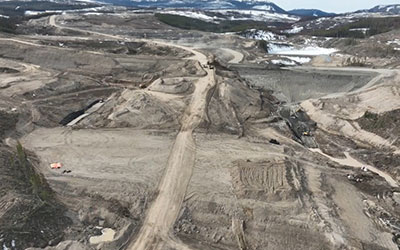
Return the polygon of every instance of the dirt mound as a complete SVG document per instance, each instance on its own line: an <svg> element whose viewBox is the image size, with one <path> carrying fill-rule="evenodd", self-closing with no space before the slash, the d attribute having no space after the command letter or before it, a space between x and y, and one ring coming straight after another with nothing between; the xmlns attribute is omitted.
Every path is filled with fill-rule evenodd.
<svg viewBox="0 0 400 250"><path fill-rule="evenodd" d="M142 84L149 85L158 78L166 79L170 78L189 77L200 77L205 75L204 71L196 61L190 60L181 60L169 59L161 60L138 57L139 58L117 58L116 60L120 66L113 69L110 75L105 81L127 87L137 87Z"/></svg>
<svg viewBox="0 0 400 250"><path fill-rule="evenodd" d="M80 127L90 126L99 127L124 127L147 128L180 128L179 120L185 108L186 103L195 88L197 79L195 78L187 78L178 77L174 78L160 78L156 80L145 90L126 90L107 101L99 111L86 118L80 123ZM257 90L252 88L234 72L226 70L220 70L217 76L217 87L211 92L210 103L208 107L208 115L209 121L200 127L210 130L215 130L242 135L245 127L245 123L256 119L268 117L274 109L273 103L277 101L266 91Z"/></svg>
<svg viewBox="0 0 400 250"><path fill-rule="evenodd" d="M191 60L186 60L182 62L178 62L174 64L170 64L162 71L167 72L174 72L167 75L165 76L169 77L177 77L182 76L197 77L201 77L206 75L205 71L201 67L198 62Z"/></svg>
<svg viewBox="0 0 400 250"><path fill-rule="evenodd" d="M235 72L224 70L218 70L217 77L218 84L211 98L208 111L210 122L208 125L208 129L228 132L242 136L244 132L245 123L256 119L268 117L274 109L274 98L266 92L252 88L241 78Z"/></svg>
<svg viewBox="0 0 400 250"><path fill-rule="evenodd" d="M152 44L145 43L144 45L139 48L135 48L135 47L129 45L129 42L128 44L128 53L134 55L138 54L149 55L153 55L167 57L165 56L176 57L183 57L181 58L193 56L191 55L194 55L184 50L173 47L164 46L160 46Z"/></svg>
<svg viewBox="0 0 400 250"><path fill-rule="evenodd" d="M32 122L36 125L46 127L54 127L59 126L60 122L66 117L70 114L80 110L85 109L89 105L95 101L103 99L108 97L117 90L113 88L105 88L103 89L94 89L86 91L79 92L72 92L65 95L66 98L57 98L57 95L46 98L42 100L38 100L34 105L31 114L32 118ZM49 101L51 103L49 106Z"/></svg>
<svg viewBox="0 0 400 250"><path fill-rule="evenodd" d="M182 101L172 99L175 98L163 93L159 96L150 92L135 90L125 90L119 95L105 102L104 106L97 112L83 120L79 125L81 127L89 126L90 127L123 127L146 128L173 128L177 129L179 126L179 118L183 112L184 104Z"/></svg>
<svg viewBox="0 0 400 250"><path fill-rule="evenodd" d="M148 88L148 90L153 91L171 94L189 94L193 92L194 88L193 84L188 80L184 78L174 78L166 79L160 78L153 82Z"/></svg>

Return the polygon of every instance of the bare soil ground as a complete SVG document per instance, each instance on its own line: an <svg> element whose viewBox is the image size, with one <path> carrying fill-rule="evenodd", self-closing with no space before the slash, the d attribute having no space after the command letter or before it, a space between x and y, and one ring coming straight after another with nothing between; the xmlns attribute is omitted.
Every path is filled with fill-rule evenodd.
<svg viewBox="0 0 400 250"><path fill-rule="evenodd" d="M151 14L127 13L94 15L71 14L39 18L21 26L26 35L0 38L0 167L1 171L0 228L0 247L56 250L79 249L225 249L398 249L400 233L399 194L400 173L396 126L399 103L399 76L397 70L386 69L320 68L269 69L252 63L261 53L253 42L231 35L179 30L160 23ZM46 180L46 190L55 196L41 209L31 209L41 202L29 181L16 170L13 158L18 139L29 153L27 162ZM97 242L103 232L116 232L108 240ZM50 169L50 163L61 162L61 169ZM40 30L49 36L32 35ZM361 166L367 166L368 171L361 170Z"/></svg>

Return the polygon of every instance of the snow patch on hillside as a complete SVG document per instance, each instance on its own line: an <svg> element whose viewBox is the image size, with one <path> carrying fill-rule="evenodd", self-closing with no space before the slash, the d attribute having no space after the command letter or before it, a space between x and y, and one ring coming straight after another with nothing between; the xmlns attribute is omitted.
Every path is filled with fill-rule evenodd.
<svg viewBox="0 0 400 250"><path fill-rule="evenodd" d="M284 56L284 58L287 58L300 64L303 64L308 63L312 60L311 59L310 57L304 57L288 56Z"/></svg>
<svg viewBox="0 0 400 250"><path fill-rule="evenodd" d="M301 32L304 28L305 27L295 26L291 29L283 31L288 34L295 34Z"/></svg>
<svg viewBox="0 0 400 250"><path fill-rule="evenodd" d="M296 65L296 62L288 60L282 59L275 59L270 61L272 62L272 63L276 65L294 66Z"/></svg>
<svg viewBox="0 0 400 250"><path fill-rule="evenodd" d="M214 22L214 23L221 19L222 18L212 17L207 15L199 11L179 11L167 10L169 11L165 11L159 12L163 14L168 14L182 16L200 20L208 22Z"/></svg>
<svg viewBox="0 0 400 250"><path fill-rule="evenodd" d="M256 10L242 10L232 9L228 9L226 10L212 10L212 12L218 13L226 16L230 20L244 20L265 21L273 21L294 22L298 21L301 19L298 17L285 14L273 13L264 11Z"/></svg>
<svg viewBox="0 0 400 250"><path fill-rule="evenodd" d="M287 37L284 36L275 34L275 33L267 31L261 30L251 29L241 33L241 35L247 38L258 40L270 41L283 40Z"/></svg>
<svg viewBox="0 0 400 250"><path fill-rule="evenodd" d="M275 8L273 6L269 5L255 5L257 6L253 6L253 9L261 10L270 11L275 11Z"/></svg>
<svg viewBox="0 0 400 250"><path fill-rule="evenodd" d="M338 51L337 49L333 48L324 48L316 46L310 46L298 48L294 47L295 46L276 44L270 44L269 47L269 54L288 55L298 55L311 56L324 55L328 55Z"/></svg>

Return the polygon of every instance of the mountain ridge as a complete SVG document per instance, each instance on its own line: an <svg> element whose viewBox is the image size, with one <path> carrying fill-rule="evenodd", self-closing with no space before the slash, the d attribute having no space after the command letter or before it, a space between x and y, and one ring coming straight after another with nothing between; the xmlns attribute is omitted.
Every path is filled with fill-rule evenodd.
<svg viewBox="0 0 400 250"><path fill-rule="evenodd" d="M338 15L336 13L328 12L323 11L318 9L295 9L287 11L290 14L300 16L306 16L323 17L330 17Z"/></svg>
<svg viewBox="0 0 400 250"><path fill-rule="evenodd" d="M252 0L248 1L240 0L214 0L210 1L206 0L199 1L187 0L176 0L172 1L164 0L103 0L102 2L133 7L163 8L180 8L215 9L229 9L252 10L260 10L269 12L273 13L288 14L284 9L280 7L276 4L272 2L263 0Z"/></svg>
<svg viewBox="0 0 400 250"><path fill-rule="evenodd" d="M354 12L355 13L377 13L396 14L400 14L400 4L391 4L387 5L378 5L370 9L359 10Z"/></svg>

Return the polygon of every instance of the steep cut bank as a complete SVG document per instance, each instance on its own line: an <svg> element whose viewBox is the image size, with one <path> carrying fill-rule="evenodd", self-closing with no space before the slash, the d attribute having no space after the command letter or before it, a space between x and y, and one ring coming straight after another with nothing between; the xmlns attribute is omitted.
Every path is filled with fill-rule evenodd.
<svg viewBox="0 0 400 250"><path fill-rule="evenodd" d="M337 93L344 93L356 90L367 84L375 75L375 73L355 70L351 72L345 71L341 71L341 69L331 70L311 69L293 68L272 70L241 67L236 67L242 77L246 79L253 85L273 90L275 95L280 99L287 102L298 102L313 98L319 98L326 95Z"/></svg>
<svg viewBox="0 0 400 250"><path fill-rule="evenodd" d="M1 234L0 246L4 249L24 249L34 246L44 246L56 239L61 239L64 235L64 230L72 224L71 219L65 216L66 208L58 199L56 195L50 187L44 177L36 169L39 162L35 155L26 151L20 143L14 149L6 145L2 142L8 134L15 132L16 123L18 122L18 113L7 113L0 111L0 204L0 236Z"/></svg>

